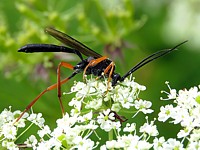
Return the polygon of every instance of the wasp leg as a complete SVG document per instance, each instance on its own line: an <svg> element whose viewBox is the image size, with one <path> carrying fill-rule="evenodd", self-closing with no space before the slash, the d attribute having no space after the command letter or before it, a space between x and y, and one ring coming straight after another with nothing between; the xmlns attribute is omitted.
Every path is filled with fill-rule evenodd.
<svg viewBox="0 0 200 150"><path fill-rule="evenodd" d="M109 75L108 75L108 81L107 82L108 89L107 90L109 89L109 84L111 80L111 76L112 76L115 66L114 62L112 62L107 66L107 68L104 70L104 74L108 74L108 72L109 72ZM109 72L110 71L110 72Z"/></svg>
<svg viewBox="0 0 200 150"><path fill-rule="evenodd" d="M61 84L61 80L60 75L61 77L60 73L61 67L64 67L69 69L74 70L74 68L71 64L64 62L60 62L57 69L57 92L60 105L63 116L64 114L64 109L61 98L61 86L62 82Z"/></svg>
<svg viewBox="0 0 200 150"><path fill-rule="evenodd" d="M104 56L99 58L98 58L90 61L86 67L85 68L83 72L83 81L85 79L86 69L87 71L88 67L92 67L105 60L109 57L105 56Z"/></svg>
<svg viewBox="0 0 200 150"><path fill-rule="evenodd" d="M37 102L39 98L47 92L57 88L58 90L58 97L61 97L61 85L65 83L77 74L77 72L74 72L71 74L72 75L62 80L60 80L60 67L62 66L66 68L73 69L72 66L73 68L73 66L67 63L63 62L62 61L59 65L58 70L58 75L57 73L58 79L57 83L54 84L48 87L43 91L34 99L33 99L25 109L20 115L14 123L18 122L21 119L25 112L26 112ZM61 98L59 98L59 101L61 106L62 114L64 114L64 110L61 100Z"/></svg>

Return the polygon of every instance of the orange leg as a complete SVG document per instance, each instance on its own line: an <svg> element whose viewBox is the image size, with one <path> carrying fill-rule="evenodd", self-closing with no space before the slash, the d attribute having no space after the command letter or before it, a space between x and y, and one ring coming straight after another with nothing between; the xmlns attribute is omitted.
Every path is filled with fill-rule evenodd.
<svg viewBox="0 0 200 150"><path fill-rule="evenodd" d="M84 77L84 76L88 67L97 65L99 63L108 58L107 56L102 56L104 57L101 57L97 59L91 60L87 66L85 68L83 74L83 79ZM113 74L115 64L113 63L115 62L111 62L104 71L104 74L107 74L110 69L108 80L108 84L109 83L111 79L111 75ZM100 77L95 78L97 79Z"/></svg>
<svg viewBox="0 0 200 150"><path fill-rule="evenodd" d="M60 105L62 112L63 116L64 114L64 109L61 98L61 84L64 84L61 82L60 75L61 77L60 73L61 67L64 67L69 69L74 70L74 68L71 64L64 62L60 62L58 66L57 73L57 92ZM68 78L66 82L69 80Z"/></svg>
<svg viewBox="0 0 200 150"><path fill-rule="evenodd" d="M110 81L111 80L111 76L114 70L114 66L115 66L114 62L112 62L107 66L107 68L104 70L104 74L107 74L109 70L111 71L109 73L108 81ZM111 69L111 70L110 69Z"/></svg>
<svg viewBox="0 0 200 150"><path fill-rule="evenodd" d="M111 76L113 73L115 65L114 62L111 62L104 71L104 74L108 74L109 69L110 71L108 77L108 83L107 81L108 88L109 90L109 83L111 80Z"/></svg>
<svg viewBox="0 0 200 150"><path fill-rule="evenodd" d="M102 56L104 57L101 57L97 59L91 60L87 66L85 68L83 74L83 80L85 76L84 76L86 73L87 68L93 66L97 65L99 63L108 58L107 56Z"/></svg>
<svg viewBox="0 0 200 150"><path fill-rule="evenodd" d="M65 62L61 62L58 66L57 73L57 83L54 84L48 87L38 95L35 99L30 102L30 103L20 115L14 123L18 122L24 114L26 112L36 103L41 96L47 92L57 88L58 92L58 97L62 112L63 115L64 113L64 109L61 99L61 85L65 83L75 75L77 73L74 73L69 77L62 80L60 80L60 71L61 67L69 68L69 69L73 70L74 67L72 65Z"/></svg>

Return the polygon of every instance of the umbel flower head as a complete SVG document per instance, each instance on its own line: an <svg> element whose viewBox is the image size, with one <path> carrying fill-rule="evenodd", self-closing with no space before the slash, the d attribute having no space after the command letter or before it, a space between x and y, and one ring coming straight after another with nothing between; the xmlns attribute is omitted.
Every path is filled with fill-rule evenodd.
<svg viewBox="0 0 200 150"><path fill-rule="evenodd" d="M103 80L97 80L92 78L87 80L84 82L74 82L70 92L63 94L73 94L74 98L68 103L72 108L70 113L66 113L64 117L56 121L57 127L51 130L48 125L45 125L45 119L43 118L41 113L37 114L33 113L29 115L27 112L13 127L13 123L21 111L12 112L6 109L0 115L2 125L0 129L1 140L2 146L8 149L19 149L20 145L15 144L15 142L21 135L16 131L20 128L26 128L24 132L34 125L40 127L36 135L31 135L24 143L26 147L30 147L34 149L93 149L97 147L105 148L114 148L109 144L118 143L124 143L127 138L130 142L125 145L118 145L119 148L128 147L132 145L142 147L143 143L148 147L153 146L146 141L146 135L155 136L157 130L153 123L150 124L146 123L141 130L141 136L135 135L135 123L130 124L125 122L126 120L124 110L128 111L134 118L140 111L146 114L154 111L150 109L152 103L141 99L138 96L140 92L146 89L145 87L135 82L132 78L126 79L124 81L113 87L109 85L107 79ZM110 132L114 132L117 139L106 143L101 143L102 146L99 145L102 137L99 136L96 131L98 129L108 133L110 141L114 138ZM122 123L124 124L123 129L125 126L124 132L128 132L128 135L120 135L120 131L122 131ZM96 142L90 138L91 134L96 135ZM147 132L146 131L150 128L154 129L154 134ZM31 122L31 125L25 127L26 122ZM5 127L8 130L4 130Z"/></svg>
<svg viewBox="0 0 200 150"><path fill-rule="evenodd" d="M101 116L102 115L107 116L109 120L113 120L117 119L122 122L123 122L122 118L117 113L126 109L128 109L133 115L138 112L141 111L146 114L147 113L151 113L152 111L153 110L149 109L151 106L151 102L147 102L146 100L139 99L138 95L139 95L140 91L145 91L146 87L138 84L131 78L127 78L122 82L118 84L115 86L110 86L107 80L108 79L106 79L102 81L91 78L92 79L86 79L86 82L75 82L71 89L71 92L67 93L63 93L65 94L69 94L74 93L75 95L74 97L69 103L70 106L73 106L73 110L72 108L71 113L73 116L75 113L79 114L83 112L84 111L88 111L92 110L95 112L99 112ZM109 119L109 116L113 116L111 117ZM108 113L108 109L110 110Z"/></svg>
<svg viewBox="0 0 200 150"><path fill-rule="evenodd" d="M193 87L188 90L186 89L181 90L177 91L176 89L172 89L169 85L169 82L166 82L167 85L170 91L169 92L163 91L162 92L167 94L167 98L161 98L161 100L173 100L174 105L170 104L169 104L165 106L161 106L160 111L158 115L158 120L162 122L165 122L170 119L170 123L177 124L181 124L179 125L183 128L177 133L177 138L179 139L183 139L181 142L174 139L168 139L163 145L163 146L167 144L169 146L171 142L171 146L172 148L172 144L178 148L183 149L183 142L187 143L186 148L190 150L197 149L199 149L200 145L200 93L200 86L198 87Z"/></svg>
<svg viewBox="0 0 200 150"><path fill-rule="evenodd" d="M136 115L141 111L145 114L152 113L151 102L143 100L138 97L140 91L145 90L145 87L135 83L131 78L113 87L109 86L107 80L103 81L93 79L89 79L84 82L75 82L70 92L64 94L73 94L74 98L68 103L72 107L71 111L56 121L57 126L53 129L46 125L41 113L36 114L32 112L31 114L25 113L21 119L13 126L13 124L21 112L17 111L12 112L11 107L2 111L0 115L0 143L2 147L11 150L17 150L23 147L29 147L35 150L52 149L56 150L65 149L88 149L86 150L97 149L103 150L112 149L124 149L147 150L152 148L156 150L169 149L189 149L187 150L199 149L200 145L200 119L199 115L200 105L200 93L199 88L195 87L188 90L184 89L177 92L175 89L171 89L167 82L170 92L163 91L167 94L168 98L161 100L173 100L174 105L161 106L160 111L158 115L158 119L155 118L153 121L149 121L146 115L146 121L142 126L134 122ZM165 122L169 119L171 119L170 123L179 124L183 127L177 134L177 138L172 138L158 137L159 133L155 121ZM38 131L34 135L30 135L22 144L17 144L17 139L34 125L38 127ZM130 118L129 117L126 123L126 112L131 113L134 119ZM23 132L19 134L19 128ZM104 134L99 134L100 130Z"/></svg>

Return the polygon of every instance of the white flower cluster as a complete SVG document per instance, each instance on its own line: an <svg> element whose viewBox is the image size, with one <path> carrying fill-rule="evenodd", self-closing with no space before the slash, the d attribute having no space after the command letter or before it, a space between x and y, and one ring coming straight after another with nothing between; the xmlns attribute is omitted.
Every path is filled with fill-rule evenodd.
<svg viewBox="0 0 200 150"><path fill-rule="evenodd" d="M21 148L29 147L35 150L52 149L56 150L63 149L88 149L99 149L104 150L109 149L142 150L153 149L158 150L189 149L187 150L199 149L200 145L200 92L197 87L192 88L189 90L184 89L177 92L169 87L170 91L169 93L165 92L169 98L163 99L161 100L173 100L174 104L173 105L169 104L160 108L160 112L157 119L148 122L148 117L146 117L146 122L142 125L138 126L134 121L138 113L142 112L145 114L152 113L151 102L144 100L138 98L138 93L146 88L138 84L132 80L128 79L114 87L108 86L106 79L104 82L92 79L86 81L86 83L80 82L75 83L70 93L75 95L69 104L72 108L71 112L66 114L60 119L56 121L57 125L54 129L50 129L49 125L45 125L45 121L41 113L36 114L32 113L32 114L25 113L23 117L17 122L13 124L21 112L17 111L11 112L11 108L3 110L0 115L0 142L1 146L11 150L17 150ZM159 133L155 121L165 122L170 118L170 123L179 124L183 127L177 135L177 138L173 138L165 139L165 137L158 137ZM31 135L21 144L16 144L17 139L34 125L39 129L35 135ZM125 119L126 112L130 112L134 118ZM19 133L19 128L22 133Z"/></svg>
<svg viewBox="0 0 200 150"><path fill-rule="evenodd" d="M57 120L57 127L51 131L49 126L45 125L42 117L40 113L36 114L32 113L31 115L26 114L26 116L13 126L13 124L16 118L13 116L20 113L19 111L13 113L9 110L5 109L0 115L3 124L0 129L0 133L1 139L0 141L2 146L10 150L18 150L21 148L30 148L39 150L50 149L58 150L63 149L88 149L86 150L94 149L98 147L102 150L109 149L132 149L133 147L138 150L143 149L149 149L154 145L148 141L150 137L154 137L158 135L158 131L153 121L149 123L148 121L141 126L139 131L141 136L136 135L136 123L124 123L125 127L123 129L121 134L122 127L119 122L116 122L111 125L109 120L114 120L113 115L109 109L104 111L98 116L98 120L93 120L93 112L91 111L83 116L77 115L71 116L67 113L63 118ZM33 124L39 127L37 135L32 135L22 144L15 144L15 141L22 135L17 135L17 131L19 128L25 128L25 133ZM97 134L96 129L100 128L107 131L106 127L110 128L109 125L113 128L112 132L115 132L116 136L116 140L109 140L104 144L100 144L101 138ZM94 133L97 138L96 142L89 137ZM30 120L31 124L26 129L25 127L25 123Z"/></svg>
<svg viewBox="0 0 200 150"><path fill-rule="evenodd" d="M180 142L174 139L170 139L167 141L162 140L163 145L171 145L168 143L171 143L175 147L181 149L183 148L183 143L186 139L188 144L187 144L186 148L191 150L200 148L200 96L200 92L198 87L193 87L188 90L187 89L179 90L178 93L175 89L171 89L168 82L166 82L167 85L170 91L169 93L165 91L161 91L168 95L168 98L165 99L161 98L163 100L173 100L174 105L170 104L169 104L160 108L160 112L158 115L158 120L162 122L166 122L169 118L170 119L170 123L176 124L180 124L183 128L178 132L177 137L179 139L184 139Z"/></svg>
<svg viewBox="0 0 200 150"><path fill-rule="evenodd" d="M72 114L75 113L80 113L83 107L87 109L92 109L96 111L104 109L104 110L109 109L112 111L118 112L122 109L134 109L136 113L140 111L146 114L148 113L152 113L154 111L150 109L152 103L146 100L138 99L138 96L140 91L144 91L147 87L140 85L132 80L130 77L130 79L126 78L125 81L113 87L112 86L108 86L107 80L101 81L93 79L87 80L86 83L80 82L76 82L74 86L71 89L71 90L70 94L75 93L75 97L69 103L69 105L74 107L71 112ZM69 94L70 93L63 93L65 94Z"/></svg>
<svg viewBox="0 0 200 150"><path fill-rule="evenodd" d="M24 146L24 145L18 145L14 143L21 135L18 135L17 132L20 128L24 129L24 132L34 124L40 128L41 130L37 131L40 136L42 134L40 132L45 129L46 131L47 132L43 134L45 134L50 131L49 127L44 125L45 120L42 118L42 114L41 113L37 114L33 114L29 115L28 113L25 113L21 119L16 123L14 124L16 117L18 117L21 113L22 112L18 111L11 112L11 107L8 108L10 109L5 109L1 112L0 117L0 135L1 139L0 142L2 143L2 147L7 147L5 148L13 150L17 150L21 147L19 146ZM26 129L26 126L25 121L29 121L32 123ZM30 139L36 144L35 139L34 141L33 136L31 136ZM26 147L35 146L35 145L29 145L25 143Z"/></svg>
<svg viewBox="0 0 200 150"><path fill-rule="evenodd" d="M123 128L123 134L120 134L119 129L118 132L116 135L116 140L112 140L108 141L103 145L99 148L102 150L111 149L118 149L133 150L131 149L138 150L147 150L153 147L154 144L149 142L150 137L155 137L158 135L158 131L156 125L154 125L154 121L152 121L149 123L147 119L147 122L142 125L139 130L139 131L141 134L140 136L136 134L136 124L134 123L131 124L129 123L126 124L125 128Z"/></svg>
<svg viewBox="0 0 200 150"><path fill-rule="evenodd" d="M57 126L52 132L49 127L49 126L44 124L45 121L41 113L37 114L32 113L31 115L25 114L22 119L18 122L14 124L16 117L20 115L20 111L11 112L11 107L9 110L5 109L0 115L0 138L1 146L6 148L10 150L17 150L21 148L30 148L40 150L49 149L53 149L57 150L62 149L92 149L99 145L88 138L98 126L97 126L93 120L89 121L88 124L82 125L76 125L82 123L82 118L84 117L90 120L92 116L92 112L89 113L81 117L77 116L69 116L66 112L66 115L61 119L57 119ZM20 128L24 128L24 134L32 125L36 125L40 129L37 131L37 135L32 135L22 144L15 144L15 142L22 134L18 135L17 132ZM25 127L25 123L30 122L32 123L27 127Z"/></svg>
<svg viewBox="0 0 200 150"><path fill-rule="evenodd" d="M103 81L92 79L87 80L86 83L82 82L76 82L72 88L70 93L75 95L73 99L69 103L72 108L70 114L67 113L63 118L57 120L57 127L51 131L48 125L43 124L45 121L41 113L37 114L31 113L30 116L27 112L18 122L14 124L15 121L21 112L19 111L12 112L6 109L0 114L0 135L1 139L0 141L2 146L8 149L18 149L21 147L30 147L33 149L93 149L98 148L105 149L112 149L112 144L116 142L121 144L114 148L127 148L133 146L140 148L145 146L151 147L152 145L147 141L148 139L146 135L153 136L157 135L157 130L153 123L145 123L140 129L140 136L136 134L134 123L130 124L125 122L126 118L118 114L123 113L123 110L130 109L130 113L136 116L139 112L143 112L145 114L153 112L150 108L152 103L138 98L139 92L145 90L145 87L136 83L130 78L114 87L108 85L108 80ZM19 128L24 128L23 134L33 125L40 127L36 135L32 135L21 145L15 144L15 141L22 135L17 133ZM98 129L107 132L109 140L106 144L100 142L102 138L96 131ZM89 137L93 134L97 140L93 140ZM128 135L122 134L119 133L123 131L129 133ZM116 140L113 140L113 137L111 133L115 133ZM26 122L31 122L30 126L25 125ZM127 126L123 130L122 123ZM123 142L127 142L122 145Z"/></svg>

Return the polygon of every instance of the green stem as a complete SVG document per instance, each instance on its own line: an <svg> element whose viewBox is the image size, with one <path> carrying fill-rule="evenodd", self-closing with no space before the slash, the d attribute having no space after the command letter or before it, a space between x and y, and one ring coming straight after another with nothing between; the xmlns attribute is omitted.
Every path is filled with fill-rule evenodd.
<svg viewBox="0 0 200 150"><path fill-rule="evenodd" d="M108 133L108 137L109 141L113 140L113 130L111 129Z"/></svg>
<svg viewBox="0 0 200 150"><path fill-rule="evenodd" d="M16 140L21 137L24 133L28 131L34 123L32 123L19 135L16 139Z"/></svg>

